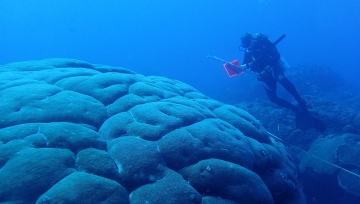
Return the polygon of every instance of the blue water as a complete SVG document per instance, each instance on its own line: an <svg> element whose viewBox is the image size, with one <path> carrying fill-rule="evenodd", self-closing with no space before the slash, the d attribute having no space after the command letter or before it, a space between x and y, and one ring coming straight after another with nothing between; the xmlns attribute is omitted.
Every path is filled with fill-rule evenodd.
<svg viewBox="0 0 360 204"><path fill-rule="evenodd" d="M266 33L273 42L282 34L288 35L277 47L292 67L303 64L320 64L329 66L341 73L349 83L355 83L360 73L359 65L360 27L359 15L360 1L354 0L343 1L339 0L326 1L322 0L230 0L190 1L140 0L136 1L128 0L52 0L48 1L38 0L1 0L0 5L0 64L19 61L59 57L80 59L88 62L125 67L145 75L158 75L180 80L215 98L220 99L219 95L232 96L236 90L231 88L234 84L241 85L241 77L229 79L223 69L221 63L207 58L206 55L215 55L227 60L242 59L243 53L238 51L239 38L245 31Z"/></svg>
<svg viewBox="0 0 360 204"><path fill-rule="evenodd" d="M336 83L337 78L334 73L342 76L347 84L353 85L346 88L360 88L358 77L360 76L360 13L360 0L191 0L0 0L0 65L16 61L37 60L48 58L74 58L94 64L102 64L124 67L145 75L158 75L185 82L207 95L218 100L232 104L266 97L261 85L255 86L256 79L246 74L229 78L223 68L222 63L206 57L212 54L228 61L236 59L242 61L243 53L238 50L241 35L246 32L267 34L273 42L283 34L287 37L278 44L279 51L293 69L304 65L313 71L291 76L290 71L286 73L298 89L301 95L312 95L306 98L312 111L316 111L330 128L326 134L340 135L346 125L355 125L354 117L359 114L358 98L348 93L335 92L338 97L338 101L328 100L334 95L323 93L334 89L340 82ZM262 102L248 105L255 116L263 122L267 129L287 137L290 143L294 143L293 138L301 140L293 131L289 135L285 126L296 117L287 112L279 115L279 110ZM306 178L302 178L309 203L324 203L322 199L340 197L335 192L344 192L338 185L336 176L329 177ZM326 73L319 69L315 70L317 65L325 66L334 71ZM304 139L322 137L317 131L315 136L309 135ZM343 198L338 200L349 200L354 197L347 198L348 194L342 194ZM308 86L304 79L309 79L314 86ZM345 103L338 106L340 100ZM321 88L312 90L308 87ZM324 184L318 181L329 181Z"/></svg>

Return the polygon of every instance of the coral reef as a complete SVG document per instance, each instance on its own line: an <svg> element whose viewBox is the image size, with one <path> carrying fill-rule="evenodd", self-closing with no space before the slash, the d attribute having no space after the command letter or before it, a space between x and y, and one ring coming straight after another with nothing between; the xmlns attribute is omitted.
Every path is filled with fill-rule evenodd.
<svg viewBox="0 0 360 204"><path fill-rule="evenodd" d="M206 96L187 84L178 81L156 76L143 76L125 68L94 64L70 59L49 59L45 60L11 63L0 67L0 115L0 202L5 203L182 203L300 203L305 203L305 199L297 183L295 168L282 144L271 139L260 122L247 112L239 108L221 103ZM343 163L347 161L344 155Z"/></svg>

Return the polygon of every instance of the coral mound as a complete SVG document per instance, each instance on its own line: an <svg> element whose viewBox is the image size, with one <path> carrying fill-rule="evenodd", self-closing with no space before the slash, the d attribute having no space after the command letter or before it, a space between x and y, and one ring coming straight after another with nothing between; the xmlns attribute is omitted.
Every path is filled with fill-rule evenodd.
<svg viewBox="0 0 360 204"><path fill-rule="evenodd" d="M244 110L218 102L204 95L192 87L179 81L157 76L144 76L124 68L93 64L71 59L48 59L46 60L11 63L0 67L0 94L1 98L0 147L0 202L15 203L164 203L172 204L185 203L305 203L302 193L296 183L296 170L282 145L270 139L267 132L257 120Z"/></svg>

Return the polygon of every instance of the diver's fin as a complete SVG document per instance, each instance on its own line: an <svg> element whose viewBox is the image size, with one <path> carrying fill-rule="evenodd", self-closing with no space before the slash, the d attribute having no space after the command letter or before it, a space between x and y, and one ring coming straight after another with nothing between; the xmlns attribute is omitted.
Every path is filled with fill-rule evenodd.
<svg viewBox="0 0 360 204"><path fill-rule="evenodd" d="M323 132L327 129L326 128L323 122L316 118L313 118L314 122L314 127L318 130L322 132Z"/></svg>
<svg viewBox="0 0 360 204"><path fill-rule="evenodd" d="M302 110L297 112L295 121L296 127L297 128L304 130L310 129L310 128L314 127L314 121L312 116L309 111L305 110Z"/></svg>
<svg viewBox="0 0 360 204"><path fill-rule="evenodd" d="M229 77L232 77L237 75L240 74L244 73L244 71L242 71L232 68L234 67L228 66L228 64L226 63L223 65ZM229 63L239 67L240 65L239 61L237 60L235 60Z"/></svg>
<svg viewBox="0 0 360 204"><path fill-rule="evenodd" d="M319 120L313 117L309 111L307 110L300 110L302 111L298 111L296 117L295 121L296 127L300 129L305 130L312 128L314 128L322 132L324 132L326 129L325 125Z"/></svg>

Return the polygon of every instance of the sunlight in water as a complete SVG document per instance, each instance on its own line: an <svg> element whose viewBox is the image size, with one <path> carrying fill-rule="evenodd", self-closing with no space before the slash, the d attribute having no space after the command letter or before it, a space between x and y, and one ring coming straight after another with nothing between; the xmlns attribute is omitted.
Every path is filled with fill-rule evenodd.
<svg viewBox="0 0 360 204"><path fill-rule="evenodd" d="M258 7L257 10L260 11L264 11L262 10L266 9L266 7L270 4L270 0L257 0Z"/></svg>
<svg viewBox="0 0 360 204"><path fill-rule="evenodd" d="M268 2L268 0L258 0L258 3L261 5L267 4Z"/></svg>

